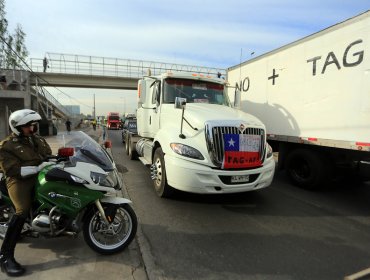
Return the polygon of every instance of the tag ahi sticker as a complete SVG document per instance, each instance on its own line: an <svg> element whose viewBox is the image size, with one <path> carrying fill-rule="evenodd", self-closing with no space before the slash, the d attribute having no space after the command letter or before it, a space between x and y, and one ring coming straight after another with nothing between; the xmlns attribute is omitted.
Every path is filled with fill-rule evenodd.
<svg viewBox="0 0 370 280"><path fill-rule="evenodd" d="M244 168L261 166L262 163L260 157L260 151L261 135L225 134L223 135L224 145L224 153L223 168L227 169L232 168Z"/></svg>

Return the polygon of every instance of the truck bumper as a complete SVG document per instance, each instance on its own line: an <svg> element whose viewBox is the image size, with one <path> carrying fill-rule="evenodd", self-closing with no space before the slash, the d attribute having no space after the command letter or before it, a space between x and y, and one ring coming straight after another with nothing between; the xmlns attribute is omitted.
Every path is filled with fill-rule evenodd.
<svg viewBox="0 0 370 280"><path fill-rule="evenodd" d="M262 167L256 169L235 171L214 169L210 168L210 167L169 156L166 153L165 157L167 181L170 186L177 189L188 192L209 194L226 193L233 193L251 191L268 187L271 183L274 175L275 167L275 162L273 157L267 159ZM249 175L249 182L239 183L230 183L230 177L236 175Z"/></svg>

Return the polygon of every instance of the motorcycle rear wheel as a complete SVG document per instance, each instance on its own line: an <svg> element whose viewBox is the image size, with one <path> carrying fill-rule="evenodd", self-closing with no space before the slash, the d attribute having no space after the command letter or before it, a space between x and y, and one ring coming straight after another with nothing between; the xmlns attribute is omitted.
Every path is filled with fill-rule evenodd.
<svg viewBox="0 0 370 280"><path fill-rule="evenodd" d="M120 252L128 246L135 237L137 229L137 217L130 205L126 204L119 205L113 222L107 227L99 211L95 208L87 214L86 218L83 225L83 233L84 239L90 248L99 253L104 255L108 255Z"/></svg>

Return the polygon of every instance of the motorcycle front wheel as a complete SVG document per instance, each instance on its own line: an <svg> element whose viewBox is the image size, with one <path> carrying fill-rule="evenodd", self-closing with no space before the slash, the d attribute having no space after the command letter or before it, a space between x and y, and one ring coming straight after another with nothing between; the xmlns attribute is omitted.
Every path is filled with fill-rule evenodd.
<svg viewBox="0 0 370 280"><path fill-rule="evenodd" d="M122 204L118 206L114 220L108 225L106 224L99 211L95 208L88 213L83 224L83 235L85 241L91 249L101 254L106 255L117 253L125 249L131 242L134 238L137 230L137 216L129 204Z"/></svg>
<svg viewBox="0 0 370 280"><path fill-rule="evenodd" d="M15 209L11 206L5 205L0 205L0 239L4 239L8 227L8 223L9 223L12 217L15 213Z"/></svg>

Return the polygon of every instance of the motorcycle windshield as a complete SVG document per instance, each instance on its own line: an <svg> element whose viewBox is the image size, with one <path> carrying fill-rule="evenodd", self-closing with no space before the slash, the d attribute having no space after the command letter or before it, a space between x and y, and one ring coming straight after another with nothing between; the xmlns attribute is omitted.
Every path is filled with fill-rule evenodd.
<svg viewBox="0 0 370 280"><path fill-rule="evenodd" d="M104 148L101 146L93 139L85 133L81 131L73 131L69 133L58 134L56 137L57 143L56 142L57 147L52 147L54 153L56 153L58 148L63 147L74 147L75 151L74 155L70 157L70 162L85 162L92 163L97 165L106 171L113 171L115 167L114 166L114 162L110 155L106 152Z"/></svg>

